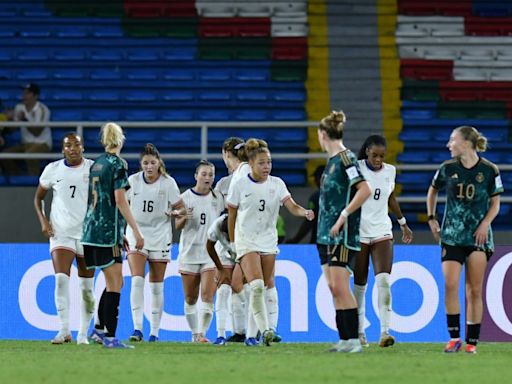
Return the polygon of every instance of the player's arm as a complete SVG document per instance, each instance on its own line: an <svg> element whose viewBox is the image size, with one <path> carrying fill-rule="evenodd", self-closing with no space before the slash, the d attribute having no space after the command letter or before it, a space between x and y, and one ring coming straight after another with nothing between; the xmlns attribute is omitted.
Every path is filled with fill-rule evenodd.
<svg viewBox="0 0 512 384"><path fill-rule="evenodd" d="M413 239L413 235L412 231L408 226L405 218L402 212L393 190L389 197L388 202L388 206L390 211L397 217L400 228L402 232L402 241L407 244L411 243Z"/></svg>
<svg viewBox="0 0 512 384"><path fill-rule="evenodd" d="M233 243L235 242L235 226L237 215L238 208L230 205L229 207L228 205L228 231L230 242Z"/></svg>
<svg viewBox="0 0 512 384"><path fill-rule="evenodd" d="M41 229L44 236L48 237L52 237L54 235L53 230L51 224L46 216L44 209L44 200L48 190L44 188L39 184L36 191L34 198L34 207L39 221L41 225Z"/></svg>
<svg viewBox="0 0 512 384"><path fill-rule="evenodd" d="M288 210L292 215L299 217L304 217L311 222L314 218L314 212L311 210L306 209L301 206L294 201L292 197L288 197L283 203L283 204Z"/></svg>
<svg viewBox="0 0 512 384"><path fill-rule="evenodd" d="M431 231L436 242L440 242L440 227L435 213L436 213L438 190L431 185L428 190L427 197L427 207L428 223Z"/></svg>
<svg viewBox="0 0 512 384"><path fill-rule="evenodd" d="M181 230L184 228L187 221L188 220L192 218L192 208L188 208L188 210L184 203L183 205L183 209L185 214L183 215L176 216L175 222L176 228L177 230Z"/></svg>
<svg viewBox="0 0 512 384"><path fill-rule="evenodd" d="M124 188L114 190L114 193L116 205L128 224L132 229L136 240L135 249L139 250L144 247L144 239L141 233L134 217L129 206L128 201L126 197L126 192Z"/></svg>
<svg viewBox="0 0 512 384"><path fill-rule="evenodd" d="M489 208L487 213L478 227L474 234L476 245L483 246L487 242L488 238L488 231L489 227L494 219L498 215L500 208L500 194L492 196L490 200Z"/></svg>
<svg viewBox="0 0 512 384"><path fill-rule="evenodd" d="M184 203L182 199L180 199L180 200L171 206L171 210L165 213L167 216L172 217L178 218L187 214L187 211Z"/></svg>
<svg viewBox="0 0 512 384"><path fill-rule="evenodd" d="M331 229L329 234L334 237L338 235L345 222L350 214L359 209L371 194L371 189L368 182L363 180L354 185L357 190L354 196L350 202L342 211L338 219Z"/></svg>
<svg viewBox="0 0 512 384"><path fill-rule="evenodd" d="M213 261L218 270L220 271L224 268L217 253L215 249L215 242L209 239L208 238L206 246L207 250L207 251L210 257Z"/></svg>

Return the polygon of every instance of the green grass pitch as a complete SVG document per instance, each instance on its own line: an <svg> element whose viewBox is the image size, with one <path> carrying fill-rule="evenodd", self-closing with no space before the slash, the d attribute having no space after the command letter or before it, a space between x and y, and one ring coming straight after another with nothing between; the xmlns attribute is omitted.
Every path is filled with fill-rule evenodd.
<svg viewBox="0 0 512 384"><path fill-rule="evenodd" d="M336 383L411 383L415 384L434 383L511 383L512 363L512 343L483 343L478 346L478 354L472 355L461 352L454 354L442 354L443 343L400 343L390 348L383 349L374 344L359 354L325 353L330 344L281 343L268 347L249 348L241 344L232 344L222 347L185 343L137 343L135 350L106 350L98 345L53 345L45 341L24 341L2 340L0 344L0 383L44 383L99 384L104 383L141 384L164 383L168 384L223 383L291 383L295 384Z"/></svg>

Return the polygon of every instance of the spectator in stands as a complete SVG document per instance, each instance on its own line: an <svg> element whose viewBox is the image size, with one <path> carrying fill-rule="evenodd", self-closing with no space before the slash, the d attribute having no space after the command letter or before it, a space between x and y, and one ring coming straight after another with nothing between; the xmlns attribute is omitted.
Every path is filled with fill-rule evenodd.
<svg viewBox="0 0 512 384"><path fill-rule="evenodd" d="M19 122L44 123L50 121L50 111L46 105L39 101L40 91L40 87L34 83L28 83L23 89L22 103L17 104L10 119ZM51 128L42 126L40 127L20 127L21 139L21 143L5 149L3 153L34 153L49 152L52 148L52 141ZM12 175L18 175L22 173L21 167L15 159L3 159L2 166L7 174ZM40 160L36 159L30 159L26 161L27 170L29 175L39 175L40 171ZM5 131L12 132L16 127Z"/></svg>
<svg viewBox="0 0 512 384"><path fill-rule="evenodd" d="M453 159L444 162L436 173L428 190L427 203L428 223L435 240L440 242L442 250L442 268L445 281L445 306L448 330L451 338L445 347L444 352L458 352L462 347L460 336L460 321L459 284L462 268L465 263L466 318L467 326L465 352L476 353L476 346L478 341L483 311L482 288L487 263L494 250L494 245L491 224L500 211L500 195L504 190L497 166L484 158L479 156L478 152L484 152L487 147L487 140L476 128L469 126L461 126L454 129L447 144ZM446 189L447 198L444 216L441 228L436 216L437 195L440 189Z"/></svg>
<svg viewBox="0 0 512 384"><path fill-rule="evenodd" d="M295 236L287 240L286 243L296 244L301 242L301 241L307 234L311 232L310 238L308 242L311 244L316 244L317 236L318 211L319 207L319 197L320 193L319 189L321 179L325 166L321 165L316 168L313 174L315 180L315 184L317 189L309 198L308 203L308 208L312 210L315 214L315 219L311 221L303 220Z"/></svg>

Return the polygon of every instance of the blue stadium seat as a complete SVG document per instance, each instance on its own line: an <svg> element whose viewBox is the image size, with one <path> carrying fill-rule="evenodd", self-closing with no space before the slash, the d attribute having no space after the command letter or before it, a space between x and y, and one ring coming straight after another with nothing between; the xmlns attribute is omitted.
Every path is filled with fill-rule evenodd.
<svg viewBox="0 0 512 384"><path fill-rule="evenodd" d="M137 61L135 62L147 61L149 62L159 60L160 56L158 51L154 49L140 49L140 48L136 50L131 50L126 52L126 56L128 61Z"/></svg>
<svg viewBox="0 0 512 384"><path fill-rule="evenodd" d="M23 38L46 38L51 36L52 34L51 30L47 28L36 27L24 26L20 26L19 35Z"/></svg>
<svg viewBox="0 0 512 384"><path fill-rule="evenodd" d="M436 164L438 163L439 164L451 158L450 155L449 151L444 149L436 153L431 156L431 162Z"/></svg>
<svg viewBox="0 0 512 384"><path fill-rule="evenodd" d="M270 71L267 69L240 69L235 72L235 80L242 81L268 81L270 78Z"/></svg>
<svg viewBox="0 0 512 384"><path fill-rule="evenodd" d="M159 76L157 71L150 69L130 69L126 71L126 76L129 80L146 81L152 81L157 80Z"/></svg>
<svg viewBox="0 0 512 384"><path fill-rule="evenodd" d="M10 70L12 69L4 68L0 68L0 80L8 80L12 78L13 78L13 72Z"/></svg>
<svg viewBox="0 0 512 384"><path fill-rule="evenodd" d="M129 91L124 95L124 99L127 101L132 102L152 102L156 100L156 97L155 92L149 91L137 90L135 91Z"/></svg>
<svg viewBox="0 0 512 384"><path fill-rule="evenodd" d="M423 163L430 163L431 159L431 153L429 152L416 151L412 152L404 152L398 155L397 160L402 163L416 163L414 164Z"/></svg>
<svg viewBox="0 0 512 384"><path fill-rule="evenodd" d="M218 90L210 90L206 91L200 92L198 96L199 100L206 101L226 101L226 102L231 100L231 96L230 92L226 91Z"/></svg>
<svg viewBox="0 0 512 384"><path fill-rule="evenodd" d="M268 120L268 112L265 110L256 110L251 108L246 110L240 111L235 113L235 120L240 121L264 121Z"/></svg>
<svg viewBox="0 0 512 384"><path fill-rule="evenodd" d="M90 59L94 61L111 61L118 62L122 60L123 60L123 56L121 52L120 52L116 50L113 49L109 50L99 50L93 51L90 55Z"/></svg>
<svg viewBox="0 0 512 384"><path fill-rule="evenodd" d="M55 35L60 38L85 38L88 34L88 32L86 28L82 26L75 25L71 26L63 25L57 25L56 28Z"/></svg>
<svg viewBox="0 0 512 384"><path fill-rule="evenodd" d="M191 81L195 79L195 73L194 69L169 69L165 71L164 70L163 77L165 80L176 81Z"/></svg>
<svg viewBox="0 0 512 384"><path fill-rule="evenodd" d="M122 77L121 76L118 70L104 69L92 69L90 73L90 78L93 80L118 80Z"/></svg>
<svg viewBox="0 0 512 384"><path fill-rule="evenodd" d="M178 102L193 101L195 97L195 94L191 91L178 90L174 90L172 91L167 91L163 93L163 100L173 102Z"/></svg>
<svg viewBox="0 0 512 384"><path fill-rule="evenodd" d="M52 114L51 116L53 121L79 121L83 120L83 118L82 111L77 109L52 109Z"/></svg>
<svg viewBox="0 0 512 384"><path fill-rule="evenodd" d="M46 80L48 77L48 71L43 69L38 69L26 68L24 69L20 69L17 74L17 79L25 81L35 81Z"/></svg>
<svg viewBox="0 0 512 384"><path fill-rule="evenodd" d="M128 121L155 121L157 118L155 111L149 110L129 110L124 112L124 118Z"/></svg>
<svg viewBox="0 0 512 384"><path fill-rule="evenodd" d="M280 109L271 112L271 117L273 120L286 121L301 121L306 119L306 115L304 111L305 110L288 110Z"/></svg>
<svg viewBox="0 0 512 384"><path fill-rule="evenodd" d="M431 119L436 117L438 113L434 110L420 110L408 109L406 110L402 110L401 115L403 119Z"/></svg>
<svg viewBox="0 0 512 384"><path fill-rule="evenodd" d="M266 91L258 90L239 90L236 95L236 99L240 101L254 101L263 102L268 100L269 99L268 95Z"/></svg>
<svg viewBox="0 0 512 384"><path fill-rule="evenodd" d="M219 68L208 68L198 71L198 76L199 80L204 81L227 81L232 79L232 70L228 68L229 69Z"/></svg>
<svg viewBox="0 0 512 384"><path fill-rule="evenodd" d="M92 33L94 37L103 38L120 38L124 36L122 29L118 26L98 26L93 29Z"/></svg>
<svg viewBox="0 0 512 384"><path fill-rule="evenodd" d="M197 55L196 49L193 47L182 47L164 51L163 56L164 59L170 61L187 61L194 60Z"/></svg>
<svg viewBox="0 0 512 384"><path fill-rule="evenodd" d="M112 102L119 101L120 99L119 93L115 90L91 90L89 96L89 100L96 101L103 101Z"/></svg>
<svg viewBox="0 0 512 384"><path fill-rule="evenodd" d="M36 49L31 49L29 50L19 51L17 55L17 58L21 61L47 61L50 57L50 53L48 50Z"/></svg>
<svg viewBox="0 0 512 384"><path fill-rule="evenodd" d="M422 142L431 140L432 136L432 134L431 130L425 129L415 129L413 130L406 130L401 132L399 136L401 140L405 143L412 142Z"/></svg>
<svg viewBox="0 0 512 384"><path fill-rule="evenodd" d="M96 109L98 110L93 110L89 112L84 112L84 117L85 117L90 121L113 121L120 120L120 111L117 109Z"/></svg>
<svg viewBox="0 0 512 384"><path fill-rule="evenodd" d="M52 99L56 101L82 101L84 98L82 92L78 90L57 90L52 92Z"/></svg>
<svg viewBox="0 0 512 384"><path fill-rule="evenodd" d="M81 49L59 49L54 52L53 57L55 60L68 62L69 61L82 61L86 59L86 54L85 50Z"/></svg>
<svg viewBox="0 0 512 384"><path fill-rule="evenodd" d="M81 80L85 78L85 75L83 70L76 68L72 69L64 68L54 68L53 71L53 76L55 79L64 80Z"/></svg>
<svg viewBox="0 0 512 384"><path fill-rule="evenodd" d="M39 177L37 176L20 175L18 176L9 176L9 184L15 186L37 186L39 183Z"/></svg>
<svg viewBox="0 0 512 384"><path fill-rule="evenodd" d="M164 121L193 121L194 119L194 114L192 111L186 110L167 110L160 115L160 119Z"/></svg>
<svg viewBox="0 0 512 384"><path fill-rule="evenodd" d="M294 102L298 102L303 103L306 99L306 95L304 91L289 91L283 90L285 91L274 91L272 95L272 99L276 101Z"/></svg>
<svg viewBox="0 0 512 384"><path fill-rule="evenodd" d="M230 113L226 110L222 110L218 109L212 110L205 109L198 112L198 119L202 121L226 121L231 120L231 118Z"/></svg>
<svg viewBox="0 0 512 384"><path fill-rule="evenodd" d="M0 186L4 186L9 184L9 182L5 175L1 174L0 175Z"/></svg>

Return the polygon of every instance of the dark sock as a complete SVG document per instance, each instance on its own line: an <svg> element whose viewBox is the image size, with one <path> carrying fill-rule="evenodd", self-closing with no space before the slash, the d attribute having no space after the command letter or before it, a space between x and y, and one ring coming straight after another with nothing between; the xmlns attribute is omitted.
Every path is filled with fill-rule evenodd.
<svg viewBox="0 0 512 384"><path fill-rule="evenodd" d="M107 292L105 298L105 307L104 314L105 324L107 329L106 336L109 337L115 337L117 327L118 319L119 307L120 297L120 293L116 292Z"/></svg>
<svg viewBox="0 0 512 384"><path fill-rule="evenodd" d="M453 339L460 338L460 314L447 314L447 320L448 330L451 338Z"/></svg>
<svg viewBox="0 0 512 384"><path fill-rule="evenodd" d="M337 327L340 340L347 340L348 338L344 336L346 333L344 327L344 323L343 319L344 315L344 311L342 310L336 310L336 325Z"/></svg>
<svg viewBox="0 0 512 384"><path fill-rule="evenodd" d="M478 342L480 332L480 328L481 324L468 324L467 326L466 343L471 345L475 345L476 346Z"/></svg>
<svg viewBox="0 0 512 384"><path fill-rule="evenodd" d="M356 307L351 309L343 310L344 314L343 315L344 327L346 334L347 339L358 339L358 330L359 326L358 311Z"/></svg>
<svg viewBox="0 0 512 384"><path fill-rule="evenodd" d="M99 302L97 312L98 310L98 324L95 324L95 329L99 330L104 331L105 325L105 319L104 314L105 308L104 310L105 303L106 289L103 290L105 291L103 291Z"/></svg>

